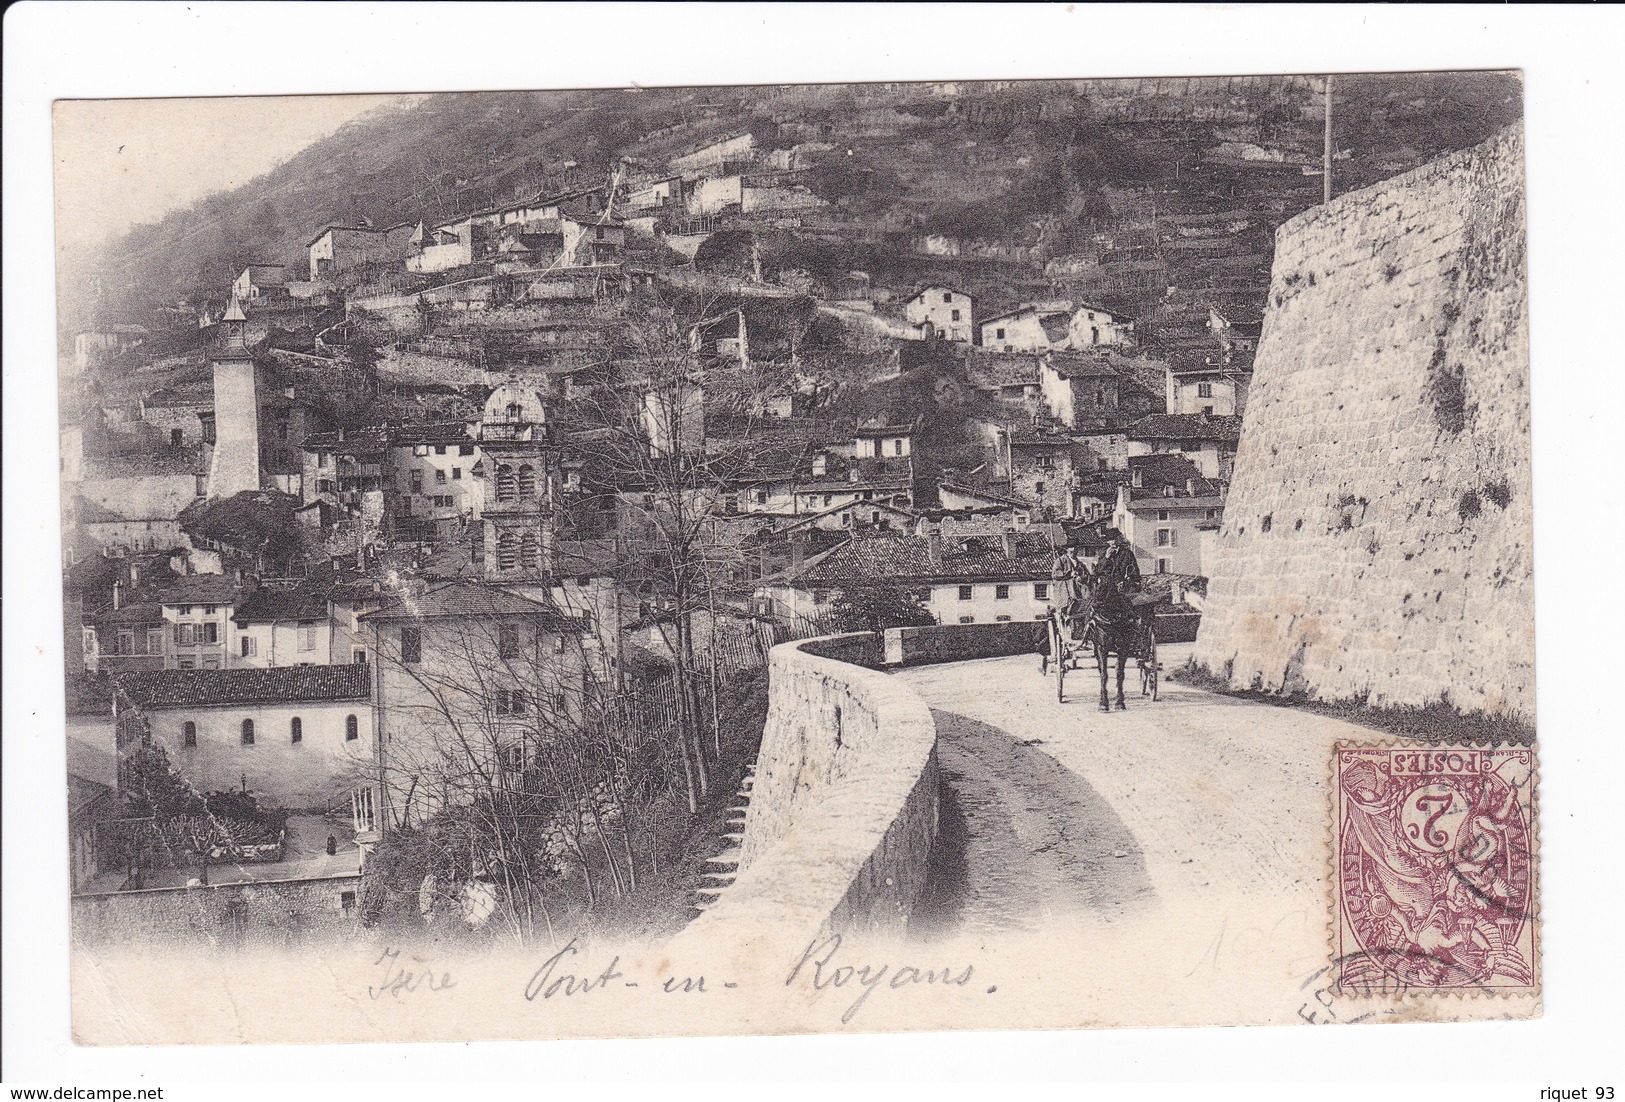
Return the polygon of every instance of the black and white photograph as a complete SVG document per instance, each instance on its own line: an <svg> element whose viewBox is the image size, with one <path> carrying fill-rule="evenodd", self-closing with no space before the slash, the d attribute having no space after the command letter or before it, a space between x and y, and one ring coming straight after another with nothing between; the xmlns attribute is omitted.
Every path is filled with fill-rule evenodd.
<svg viewBox="0 0 1625 1102"><path fill-rule="evenodd" d="M31 623L63 710L30 723L66 770L28 783L67 805L27 842L64 873L45 920L64 940L72 1044L82 1046L375 1044L957 1031L1526 1022L1548 1010L1544 754L1575 755L1568 730L1537 731L1533 390L1557 366L1530 356L1530 184L1540 173L1517 53L1503 66L1299 67L1290 52L1268 69L1096 75L1096 66L899 79L569 83L551 74L441 91L435 79L284 95L58 96L50 105L54 273L43 303L57 352L32 419L53 422L59 480L33 457L61 620ZM576 46L611 48L636 5ZM422 64L459 38L424 38ZM488 25L467 46L504 49Z"/></svg>

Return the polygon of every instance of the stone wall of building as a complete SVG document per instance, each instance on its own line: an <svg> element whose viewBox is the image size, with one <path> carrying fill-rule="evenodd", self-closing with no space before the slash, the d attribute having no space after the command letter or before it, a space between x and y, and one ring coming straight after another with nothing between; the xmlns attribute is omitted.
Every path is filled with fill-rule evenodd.
<svg viewBox="0 0 1625 1102"><path fill-rule="evenodd" d="M259 945L297 945L307 937L353 936L359 929L360 874L335 877L75 895L72 901L72 932L75 942L142 946L173 945L219 948Z"/></svg>
<svg viewBox="0 0 1625 1102"><path fill-rule="evenodd" d="M1214 552L1196 660L1237 687L1401 706L1445 701L1463 711L1533 720L1533 600L1523 146L1522 129L1512 128L1477 146L1307 212L1280 227L1271 290L1230 496Z"/></svg>

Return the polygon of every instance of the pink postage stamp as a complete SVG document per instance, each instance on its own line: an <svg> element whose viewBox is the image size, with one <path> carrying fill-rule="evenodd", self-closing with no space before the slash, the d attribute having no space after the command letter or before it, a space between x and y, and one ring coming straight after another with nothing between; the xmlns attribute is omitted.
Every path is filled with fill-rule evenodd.
<svg viewBox="0 0 1625 1102"><path fill-rule="evenodd" d="M1338 989L1349 994L1403 994L1429 991L1527 993L1538 990L1534 793L1535 755L1532 747L1384 746L1338 746L1335 762L1334 922Z"/></svg>

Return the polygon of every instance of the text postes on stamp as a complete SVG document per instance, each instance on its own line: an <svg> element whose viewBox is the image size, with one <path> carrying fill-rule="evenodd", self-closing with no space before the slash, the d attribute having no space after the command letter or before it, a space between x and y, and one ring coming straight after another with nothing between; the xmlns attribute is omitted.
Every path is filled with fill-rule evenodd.
<svg viewBox="0 0 1625 1102"><path fill-rule="evenodd" d="M1534 793L1535 757L1533 748L1340 746L1335 750L1334 953L1339 991L1356 995L1440 992L1528 993L1538 989Z"/></svg>

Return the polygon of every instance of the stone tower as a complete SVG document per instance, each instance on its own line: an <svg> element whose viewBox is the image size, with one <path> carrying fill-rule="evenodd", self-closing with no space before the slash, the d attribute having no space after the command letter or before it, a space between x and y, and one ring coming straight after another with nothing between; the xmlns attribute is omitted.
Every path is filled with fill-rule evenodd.
<svg viewBox="0 0 1625 1102"><path fill-rule="evenodd" d="M475 542L475 564L488 580L507 583L545 583L551 578L554 555L554 506L556 498L557 449L553 446L541 392L534 387L511 382L497 387L487 400L480 430L481 468L485 485L483 513Z"/></svg>
<svg viewBox="0 0 1625 1102"><path fill-rule="evenodd" d="M208 495L210 500L226 498L245 491L257 491L261 488L258 419L255 366L245 341L246 318L235 296L221 319L223 343L209 353L213 372L216 439L209 470Z"/></svg>

